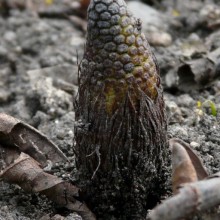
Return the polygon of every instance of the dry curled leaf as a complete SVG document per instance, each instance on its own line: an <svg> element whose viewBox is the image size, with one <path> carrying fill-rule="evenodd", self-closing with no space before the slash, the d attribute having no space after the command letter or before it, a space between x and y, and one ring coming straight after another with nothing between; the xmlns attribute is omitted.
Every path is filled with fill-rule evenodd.
<svg viewBox="0 0 220 220"><path fill-rule="evenodd" d="M178 190L181 185L185 183L188 183L197 181L197 176L196 171L190 158L187 152L182 145L177 142L173 140L169 142L172 150L172 186L174 194L178 193Z"/></svg>
<svg viewBox="0 0 220 220"><path fill-rule="evenodd" d="M56 162L66 161L68 160L59 148L44 135L37 130L31 126L13 117L3 113L0 113L0 143L6 146L14 146L18 147L20 151L28 154L36 160L43 166L47 166L49 160L55 163Z"/></svg>
<svg viewBox="0 0 220 220"><path fill-rule="evenodd" d="M21 121L6 114L0 113L0 153L2 156L2 160L0 166L0 180L10 183L13 183L18 185L27 192L36 193L36 192L47 196L49 199L63 207L73 210L79 213L84 219L91 220L95 219L94 215L80 199L80 190L74 185L46 172L42 167L47 166L48 159L53 162L58 162L68 160L65 156L56 145L55 145L37 130Z"/></svg>
<svg viewBox="0 0 220 220"><path fill-rule="evenodd" d="M214 71L216 66L212 61L207 58L198 58L200 59L196 59L188 61L184 61L184 63L180 66L179 67L177 72L178 76L178 89L182 91L187 92L192 91L190 90L200 89L209 84L217 77L218 77L218 72Z"/></svg>
<svg viewBox="0 0 220 220"><path fill-rule="evenodd" d="M77 212L83 217L83 219L91 220L96 219L94 215L83 202L80 201L79 188L78 188L70 183L63 180L57 177L47 173L41 168L39 163L28 155L22 152L14 161L0 173L0 178L4 181L9 183L13 183L18 185L27 192L35 193L37 192L43 195L45 195L51 200L61 206ZM7 153L6 157L10 155L6 148ZM4 149L1 146L0 150Z"/></svg>
<svg viewBox="0 0 220 220"><path fill-rule="evenodd" d="M183 147L186 151L192 163L197 175L198 179L198 180L202 180L208 177L208 174L204 166L203 165L201 160L188 144L180 139L176 138L174 138L169 140L169 145L170 143L171 149L174 145L176 146Z"/></svg>
<svg viewBox="0 0 220 220"><path fill-rule="evenodd" d="M184 219L190 215L198 213L198 211L204 211L214 207L220 204L220 192L218 189L220 182L220 174L218 173L212 176L212 180L210 179L205 179L208 175L200 159L190 147L187 143L179 139L174 138L169 141L170 147L172 151L172 160L173 172L172 176L173 184L173 190L176 195L163 201L163 203L159 205L150 212L147 219L154 220L175 220Z"/></svg>

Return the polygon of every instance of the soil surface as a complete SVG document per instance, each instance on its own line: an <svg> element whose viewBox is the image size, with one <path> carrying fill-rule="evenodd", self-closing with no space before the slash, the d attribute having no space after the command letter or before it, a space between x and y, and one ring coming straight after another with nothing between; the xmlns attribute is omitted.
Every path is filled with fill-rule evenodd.
<svg viewBox="0 0 220 220"><path fill-rule="evenodd" d="M73 102L74 96L77 92L78 63L81 59L84 52L86 19L84 17L85 11L76 9L77 1L46 1L39 6L38 0L31 5L16 4L17 0L11 0L7 7L0 3L0 112L4 112L22 120L38 129L56 143L67 156L72 163L53 167L53 174L74 181L75 174L73 144L74 113ZM220 3L216 0L165 0L161 1L152 1L158 3L153 5L147 5L148 1L128 1L128 5L133 13L142 19L142 28L152 47L160 67L168 118L168 138L177 137L189 143L202 159L207 169L210 174L220 170L220 39ZM69 220L74 219L81 219L78 215L59 208L43 197L27 194L17 186L0 182L0 220L59 219ZM171 180L167 180L168 185Z"/></svg>

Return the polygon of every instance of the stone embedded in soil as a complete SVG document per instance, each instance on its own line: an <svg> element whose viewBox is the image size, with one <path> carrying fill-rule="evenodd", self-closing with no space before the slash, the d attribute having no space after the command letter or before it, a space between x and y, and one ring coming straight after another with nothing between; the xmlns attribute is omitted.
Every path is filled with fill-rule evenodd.
<svg viewBox="0 0 220 220"><path fill-rule="evenodd" d="M147 33L147 38L149 42L152 46L162 46L167 47L171 45L172 43L172 38L170 34L166 32L157 31L151 32Z"/></svg>
<svg viewBox="0 0 220 220"><path fill-rule="evenodd" d="M26 103L30 110L32 110L32 114L34 115L37 109L39 109L50 115L52 118L57 116L57 115L61 116L61 115L65 114L65 112L72 109L72 96L69 94L61 90L54 87L52 82L52 78L48 77L41 76L35 81L36 80L31 81L32 85L30 90L27 95L26 99Z"/></svg>

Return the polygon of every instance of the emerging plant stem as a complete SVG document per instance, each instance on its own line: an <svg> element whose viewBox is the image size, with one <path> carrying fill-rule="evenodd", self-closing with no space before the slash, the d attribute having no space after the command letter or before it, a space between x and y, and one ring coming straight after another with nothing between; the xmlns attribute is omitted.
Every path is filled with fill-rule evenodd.
<svg viewBox="0 0 220 220"><path fill-rule="evenodd" d="M163 191L166 173L165 172L169 159L166 135L166 120L163 96L158 67L145 37L141 32L141 22L132 15L123 0L102 0L96 1L92 0L88 9L87 41L84 56L79 68L80 74L79 94L75 104L76 113L75 140L76 163L79 173L79 184L85 194L85 199L99 216L115 215L117 217L143 218L147 210L158 202Z"/></svg>

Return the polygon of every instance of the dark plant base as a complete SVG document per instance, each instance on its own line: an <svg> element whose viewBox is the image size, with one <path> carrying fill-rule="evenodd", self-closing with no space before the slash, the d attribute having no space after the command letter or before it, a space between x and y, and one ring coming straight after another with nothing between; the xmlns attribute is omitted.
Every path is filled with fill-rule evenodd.
<svg viewBox="0 0 220 220"><path fill-rule="evenodd" d="M100 99L95 109L93 102L87 102L88 95L86 91L81 92L82 96L79 98L76 110L76 118L78 122L75 127L75 137L76 143L75 147L76 155L76 164L79 171L79 183L76 183L82 190L87 203L99 218L105 219L109 216L113 216L117 219L141 219L145 217L148 210L158 203L165 192L165 183L168 177L169 162L170 160L168 146L166 139L166 122L163 110L163 103L162 96L158 97L155 102L150 100L144 96L140 103L139 111L135 111L131 108L132 102L129 98L116 110L114 116L109 116L105 111L101 103L105 103L104 100Z"/></svg>

